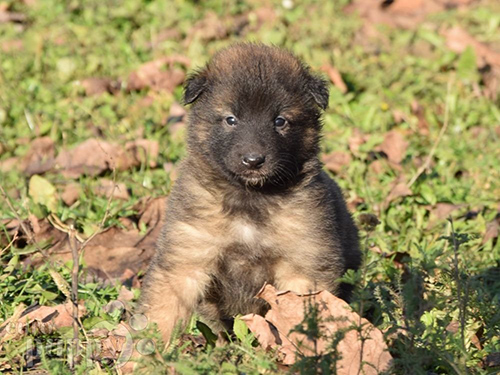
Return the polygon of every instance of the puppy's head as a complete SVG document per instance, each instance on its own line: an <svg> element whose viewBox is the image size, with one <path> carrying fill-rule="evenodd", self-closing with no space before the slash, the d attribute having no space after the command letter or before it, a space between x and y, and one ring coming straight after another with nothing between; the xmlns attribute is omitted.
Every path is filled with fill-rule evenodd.
<svg viewBox="0 0 500 375"><path fill-rule="evenodd" d="M309 69L290 53L278 48L255 44L237 44L219 52L206 66L188 79L185 89L185 104L193 103L189 121L188 141L191 152L195 152L230 180L258 188L269 185L288 186L294 182L302 171L305 163L317 156L319 138L321 109L326 109L328 102L328 90L324 81L310 73Z"/></svg>

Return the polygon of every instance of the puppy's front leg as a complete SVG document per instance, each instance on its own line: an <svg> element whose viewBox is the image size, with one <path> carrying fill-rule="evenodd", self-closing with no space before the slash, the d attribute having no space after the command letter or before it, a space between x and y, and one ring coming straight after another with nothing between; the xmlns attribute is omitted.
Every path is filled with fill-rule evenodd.
<svg viewBox="0 0 500 375"><path fill-rule="evenodd" d="M173 267L173 270L167 271L156 264L152 264L147 274L142 288L143 292L139 306L138 312L145 314L149 322L156 323L161 334L165 344L168 345L174 328L179 324L184 327L202 296L210 280L210 278L203 270L185 266L181 266Z"/></svg>

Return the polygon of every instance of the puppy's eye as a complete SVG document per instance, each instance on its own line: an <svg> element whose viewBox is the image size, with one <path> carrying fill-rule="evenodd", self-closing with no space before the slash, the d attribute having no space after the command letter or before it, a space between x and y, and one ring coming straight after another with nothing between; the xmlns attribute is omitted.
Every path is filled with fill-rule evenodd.
<svg viewBox="0 0 500 375"><path fill-rule="evenodd" d="M279 116L274 120L274 124L277 129L283 129L287 124L287 123L286 119L280 116Z"/></svg>
<svg viewBox="0 0 500 375"><path fill-rule="evenodd" d="M236 118L232 116L227 116L225 120L227 124L231 126L235 126L237 122Z"/></svg>

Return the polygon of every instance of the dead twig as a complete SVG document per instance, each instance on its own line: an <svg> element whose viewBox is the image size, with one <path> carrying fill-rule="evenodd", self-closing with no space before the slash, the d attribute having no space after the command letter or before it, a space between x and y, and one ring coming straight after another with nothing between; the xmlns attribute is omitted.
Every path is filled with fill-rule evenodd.
<svg viewBox="0 0 500 375"><path fill-rule="evenodd" d="M77 361L79 352L79 324L78 297L78 282L79 260L78 250L75 243L75 231L72 227L68 235L69 239L69 245L71 249L73 262L72 270L71 275L71 296L72 306L73 328L73 332L72 353L70 361L70 368L73 372L75 369L75 365Z"/></svg>
<svg viewBox="0 0 500 375"><path fill-rule="evenodd" d="M5 201L7 205L18 221L23 231L28 237L28 241L34 245L38 252L47 260L49 259L47 253L39 246L34 237L32 230L26 226L24 222L20 217L16 210L12 204L9 197L2 186L0 184L0 192Z"/></svg>
<svg viewBox="0 0 500 375"><path fill-rule="evenodd" d="M104 215L103 216L96 231L90 236L78 247L76 246L77 234L73 226L70 226L68 233L69 244L71 251L73 263L71 274L71 297L72 307L73 329L72 355L70 363L70 369L75 372L75 365L77 362L79 354L79 335L80 327L83 331L85 336L87 337L86 333L83 329L79 316L78 295L79 273L79 261L84 249L93 238L103 231L104 226L109 214L111 203L116 185L116 171L113 167L113 188L108 198Z"/></svg>
<svg viewBox="0 0 500 375"><path fill-rule="evenodd" d="M457 297L459 304L460 333L462 347L465 351L465 334L466 316L467 300L467 296L462 289L462 285L459 268L458 251L459 251L460 243L457 238L452 219L451 216L448 219L451 229L451 238L452 242L453 254L454 277L457 290Z"/></svg>
<svg viewBox="0 0 500 375"><path fill-rule="evenodd" d="M17 231L15 234L14 232L14 235L12 239L7 246L0 250L0 256L7 250L9 249L16 240L18 237Z"/></svg>
<svg viewBox="0 0 500 375"><path fill-rule="evenodd" d="M412 186L420 176L429 166L431 162L437 148L441 141L443 136L447 129L449 122L449 95L451 87L451 78L448 82L447 93L445 107L444 121L441 129L436 140L433 145L425 161L409 181L407 184L408 188Z"/></svg>

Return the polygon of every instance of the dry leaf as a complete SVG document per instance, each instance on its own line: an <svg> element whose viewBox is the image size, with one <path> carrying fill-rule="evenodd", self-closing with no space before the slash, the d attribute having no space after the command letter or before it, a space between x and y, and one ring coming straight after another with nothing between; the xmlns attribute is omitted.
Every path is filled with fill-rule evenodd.
<svg viewBox="0 0 500 375"><path fill-rule="evenodd" d="M167 122L181 122L187 113L185 108L183 106L176 102L174 102L170 107Z"/></svg>
<svg viewBox="0 0 500 375"><path fill-rule="evenodd" d="M123 183L116 182L108 179L100 179L98 184L95 188L95 194L109 198L111 196L117 199L128 200L130 197L129 193L128 193L126 185Z"/></svg>
<svg viewBox="0 0 500 375"><path fill-rule="evenodd" d="M274 348L282 344L279 334L274 326L270 323L263 317L259 315L255 314L250 314L242 317L241 318L247 325L251 332L253 332L261 347L267 350Z"/></svg>
<svg viewBox="0 0 500 375"><path fill-rule="evenodd" d="M401 133L395 130L387 132L382 143L382 144L377 147L377 151L381 151L385 153L390 161L398 165L404 159L408 145L408 142L406 141Z"/></svg>
<svg viewBox="0 0 500 375"><path fill-rule="evenodd" d="M139 221L139 225L143 224L150 228L154 228L161 225L166 208L167 197L163 196L162 197L152 198L147 198L140 201L134 208L139 211L140 218Z"/></svg>
<svg viewBox="0 0 500 375"><path fill-rule="evenodd" d="M482 67L486 64L497 66L500 66L500 53L492 50L486 45L479 42L458 25L452 28L443 32L443 33L446 38L446 43L448 48L455 52L460 53L464 52L468 46L473 48L476 54L478 67Z"/></svg>
<svg viewBox="0 0 500 375"><path fill-rule="evenodd" d="M121 82L110 79L112 78L92 77L80 81L80 85L84 88L86 96L91 96L98 95L106 93L115 94L120 90Z"/></svg>
<svg viewBox="0 0 500 375"><path fill-rule="evenodd" d="M0 24L9 22L22 23L26 21L26 17L24 14L17 12L11 12L7 10L4 10L0 9Z"/></svg>
<svg viewBox="0 0 500 375"><path fill-rule="evenodd" d="M55 160L55 145L53 141L50 137L42 137L36 139L31 142L30 148L26 155L22 158L20 167L23 172L29 176L36 174L42 174L53 168Z"/></svg>
<svg viewBox="0 0 500 375"><path fill-rule="evenodd" d="M171 181L175 181L177 179L178 175L178 170L175 164L174 164L170 162L167 162L163 164L163 167L164 171L168 173Z"/></svg>
<svg viewBox="0 0 500 375"><path fill-rule="evenodd" d="M12 40L7 40L0 43L0 50L5 53L22 51L24 48L24 41L21 39L14 39Z"/></svg>
<svg viewBox="0 0 500 375"><path fill-rule="evenodd" d="M152 41L147 44L148 48L154 49L158 47L162 42L175 40L179 40L182 36L181 32L179 31L177 27L173 27L161 30L157 33L152 35Z"/></svg>
<svg viewBox="0 0 500 375"><path fill-rule="evenodd" d="M498 238L500 229L500 213L498 213L493 221L487 224L486 230L482 241L482 244L484 244L490 240L494 240Z"/></svg>
<svg viewBox="0 0 500 375"><path fill-rule="evenodd" d="M11 157L0 161L0 171L3 172L8 172L19 166L19 159L16 157Z"/></svg>
<svg viewBox="0 0 500 375"><path fill-rule="evenodd" d="M307 356L327 353L331 341L327 338L332 338L336 332L341 331L345 333L343 338L336 347L341 357L336 363L337 375L359 374L360 370L365 374L377 374L382 371L389 369L392 358L384 341L382 332L375 327L365 319L354 313L346 302L326 291L300 296L292 292L277 292L275 288L266 284L257 296L270 304L270 308L265 317L266 325L252 314L241 318L248 323L250 329L264 347L275 347L282 356L284 364L293 364L296 359L296 351L300 350L302 354ZM304 319L304 307L308 304L315 304L318 308L321 321L320 328L325 338L315 340L297 332L292 332L298 324L302 323ZM361 340L357 329L352 328L360 325L364 341ZM276 327L276 333L272 333L272 327Z"/></svg>
<svg viewBox="0 0 500 375"><path fill-rule="evenodd" d="M346 12L351 13L356 12L369 24L377 24L382 23L394 27L399 27L407 29L412 29L420 25L426 19L427 15L455 7L461 7L476 0L403 0L385 1L381 0L377 1L369 0L356 0L349 4L345 9Z"/></svg>
<svg viewBox="0 0 500 375"><path fill-rule="evenodd" d="M461 205L456 205L449 203L437 203L433 206L428 206L426 207L429 211L431 215L435 216L438 220L442 220L448 218L451 213L457 209L461 208L463 206Z"/></svg>
<svg viewBox="0 0 500 375"><path fill-rule="evenodd" d="M119 170L125 170L133 166L135 161L118 145L95 139L88 139L71 150L60 152L56 159L56 166L60 171L62 175L68 178L77 178L84 174L91 176L96 176L106 170L111 170L115 168Z"/></svg>
<svg viewBox="0 0 500 375"><path fill-rule="evenodd" d="M348 91L348 87L347 86L343 80L341 75L339 71L333 66L329 65L323 65L321 69L322 70L326 73L331 81L342 93L346 93Z"/></svg>
<svg viewBox="0 0 500 375"><path fill-rule="evenodd" d="M148 163L147 164L152 168L156 167L159 154L159 142L155 140L139 139L134 141L128 142L125 146L126 150L130 152L135 160L135 164L139 165Z"/></svg>
<svg viewBox="0 0 500 375"><path fill-rule="evenodd" d="M337 174L342 170L342 168L350 163L352 159L350 154L346 152L342 151L334 151L330 153L322 156L322 160L326 168L331 171Z"/></svg>
<svg viewBox="0 0 500 375"><path fill-rule="evenodd" d="M23 311L20 315L15 312L13 316L5 321L2 325L1 335L4 335L12 337L17 337L25 333L25 328L29 326L31 331L32 330L40 331L46 334L50 333L60 328L72 326L73 322L72 313L73 306L71 302L68 302L64 304L53 306L39 306L29 307ZM79 305L79 318L86 314L86 310L83 305Z"/></svg>
<svg viewBox="0 0 500 375"><path fill-rule="evenodd" d="M184 82L185 74L181 69L171 67L176 62L189 65L189 59L176 56L164 57L146 63L142 65L135 71L129 75L127 86L128 90L132 91L141 90L146 88L150 88L156 91L163 91L172 92L176 87Z"/></svg>
<svg viewBox="0 0 500 375"><path fill-rule="evenodd" d="M79 184L73 183L69 183L64 189L63 194L62 192L61 197L63 201L66 205L70 206L77 201L79 197L81 192L81 188Z"/></svg>
<svg viewBox="0 0 500 375"><path fill-rule="evenodd" d="M357 207L365 202L364 198L360 197L356 195L351 195L350 197L346 199L346 201L348 208L350 212L356 211Z"/></svg>
<svg viewBox="0 0 500 375"><path fill-rule="evenodd" d="M228 34L228 28L222 21L216 13L210 10L203 19L195 23L191 28L187 37L184 42L185 45L189 45L195 39L199 39L203 41L209 41L214 40L221 39L225 38Z"/></svg>
<svg viewBox="0 0 500 375"><path fill-rule="evenodd" d="M383 204L383 208L387 208L392 201L398 198L412 195L412 190L408 187L407 183L402 180L402 178L398 178L400 179L397 179L393 182L392 187L388 195L384 201Z"/></svg>
<svg viewBox="0 0 500 375"><path fill-rule="evenodd" d="M492 100L496 100L499 94L500 90L500 66L488 66L481 69L482 81L484 85L484 95L488 98Z"/></svg>
<svg viewBox="0 0 500 375"><path fill-rule="evenodd" d="M419 133L425 136L429 135L429 125L425 117L425 111L424 107L419 104L416 100L413 100L411 104L412 113L416 116L418 120L418 125L417 123Z"/></svg>
<svg viewBox="0 0 500 375"><path fill-rule="evenodd" d="M369 164L369 168L377 177L384 173L386 169L387 163L384 159L384 161L377 159L375 160Z"/></svg>
<svg viewBox="0 0 500 375"><path fill-rule="evenodd" d="M132 286L138 286L138 281L134 278L138 271L145 269L154 253L157 239L162 229L166 197L144 199L140 203L140 207L136 205L136 210L139 210L139 227L142 223L147 226L148 230L144 236L136 229L125 230L114 227L108 228L94 237L86 246L83 258L85 264L92 273L103 279L114 278L120 278L122 282ZM71 259L71 255L68 251L56 254L59 261L66 261Z"/></svg>

